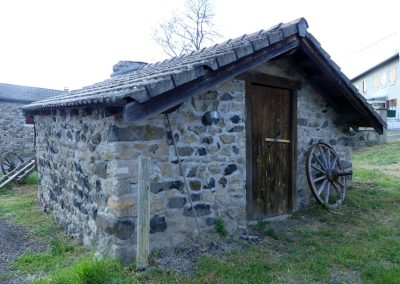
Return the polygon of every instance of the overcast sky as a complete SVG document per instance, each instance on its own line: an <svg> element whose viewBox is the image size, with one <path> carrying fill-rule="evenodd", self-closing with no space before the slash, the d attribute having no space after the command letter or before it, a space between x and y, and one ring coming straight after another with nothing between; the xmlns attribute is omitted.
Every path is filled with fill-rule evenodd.
<svg viewBox="0 0 400 284"><path fill-rule="evenodd" d="M112 66L120 60L132 60L154 62L167 58L151 38L151 30L174 11L182 8L184 0L109 0L0 0L0 82L14 84L60 89L67 87L75 89L107 79L112 71ZM266 29L278 23L290 21L300 17L305 17L309 24L309 30L350 78L358 73L391 55L399 45L400 11L395 0L366 1L338 0L333 1L289 0L272 1L268 0L214 0L216 27L223 36L222 41L262 29Z"/></svg>

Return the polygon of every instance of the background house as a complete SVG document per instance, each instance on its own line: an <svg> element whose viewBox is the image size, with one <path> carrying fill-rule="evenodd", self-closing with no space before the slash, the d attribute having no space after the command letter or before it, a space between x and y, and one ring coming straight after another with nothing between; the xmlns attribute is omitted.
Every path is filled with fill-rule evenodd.
<svg viewBox="0 0 400 284"><path fill-rule="evenodd" d="M383 61L366 70L352 79L352 81L359 90L362 95L376 108L387 108L387 115L388 129L396 128L400 128L400 74L400 70L399 53L394 54Z"/></svg>
<svg viewBox="0 0 400 284"><path fill-rule="evenodd" d="M127 264L132 260L136 247L138 195L138 168L140 157L151 157L150 192L150 247L160 247L178 244L195 233L194 218L196 211L201 231L212 231L218 218L222 218L230 231L246 226L251 221L289 213L309 205L312 201L306 180L305 153L314 142L323 141L335 147L340 157L327 161L342 161L345 167L351 167L351 142L350 127L372 127L380 134L387 125L365 100L311 34L307 32L308 24L303 18L295 21L239 37L200 51L154 64L139 63L130 73L114 76L110 79L72 92L68 95L32 103L24 108L25 114L34 119L37 130L36 151L40 184L39 189L40 201L45 210L53 213L57 221L70 235L95 248L98 253L115 255ZM173 141L185 167L181 172ZM207 120L209 112L217 112L219 119ZM317 178L321 192L328 185ZM185 195L185 184L182 175L186 177L189 195Z"/></svg>
<svg viewBox="0 0 400 284"><path fill-rule="evenodd" d="M13 151L18 153L31 152L34 150L34 132L33 121L29 124L23 115L21 107L32 102L44 99L65 93L63 91L41 88L16 85L0 83L0 153L8 151Z"/></svg>

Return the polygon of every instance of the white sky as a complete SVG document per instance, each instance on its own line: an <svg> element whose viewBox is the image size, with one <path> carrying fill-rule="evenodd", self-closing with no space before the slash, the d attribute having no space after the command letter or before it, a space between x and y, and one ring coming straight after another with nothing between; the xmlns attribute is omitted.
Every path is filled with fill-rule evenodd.
<svg viewBox="0 0 400 284"><path fill-rule="evenodd" d="M14 84L60 89L67 87L75 89L107 79L112 71L112 66L120 60L132 60L153 62L167 58L151 38L151 30L161 21L169 16L173 10L181 9L184 0L35 0L0 0L0 82ZM314 0L214 0L216 26L223 37L220 41L268 28L278 23L290 21L300 17L305 17L310 25L309 30L317 39L347 75L351 77L391 55L399 45L400 19L400 3L394 0L367 1L351 0ZM364 48L376 42L381 42L369 48Z"/></svg>

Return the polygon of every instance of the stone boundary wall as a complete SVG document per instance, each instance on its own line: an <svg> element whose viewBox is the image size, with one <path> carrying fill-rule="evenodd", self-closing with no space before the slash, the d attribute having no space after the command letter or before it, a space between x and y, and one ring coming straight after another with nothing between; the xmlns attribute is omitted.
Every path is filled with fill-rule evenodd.
<svg viewBox="0 0 400 284"><path fill-rule="evenodd" d="M33 125L25 125L25 117L20 109L24 104L12 102L0 101L0 153L8 151L12 151L18 154L25 153L32 153L34 149L34 129Z"/></svg>
<svg viewBox="0 0 400 284"><path fill-rule="evenodd" d="M383 133L384 134L380 135L372 128L368 127L363 127L356 131L352 130L350 134L351 134L352 140L352 146L358 148L362 147L375 145L379 144L383 144L387 143L387 129L384 129ZM375 111L379 114L380 114L384 121L387 121L387 109L376 109Z"/></svg>

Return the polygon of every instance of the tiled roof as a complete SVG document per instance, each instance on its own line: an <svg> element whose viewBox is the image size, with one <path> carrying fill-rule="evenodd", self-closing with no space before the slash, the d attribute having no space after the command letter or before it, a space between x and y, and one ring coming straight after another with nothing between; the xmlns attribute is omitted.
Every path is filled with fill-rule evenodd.
<svg viewBox="0 0 400 284"><path fill-rule="evenodd" d="M140 103L141 103L183 84L184 84L204 75L204 65L214 71L244 57L294 34L298 34L304 37L308 25L305 19L301 18L292 22L277 25L267 30L261 30L255 33L239 37L192 53L153 64L148 64L141 67L136 71L128 74L117 76L99 83L77 90L72 91L67 95L54 97L33 103L25 107L26 110L35 110L75 106L93 104L112 103L127 98L131 98Z"/></svg>
<svg viewBox="0 0 400 284"><path fill-rule="evenodd" d="M10 84L0 83L0 101L3 100L19 102L28 103L37 101L50 98L50 97L62 94L64 94L64 91L42 88L32 87L17 85Z"/></svg>
<svg viewBox="0 0 400 284"><path fill-rule="evenodd" d="M246 34L239 37L192 53L153 64L144 64L131 73L118 75L99 83L70 92L66 95L57 96L35 102L23 107L26 112L30 114L44 110L62 108L105 104L124 106L124 118L130 121L144 119L167 110L211 86L239 75L243 72L250 70L256 66L294 49L304 51L312 65L313 70L319 72L327 83L336 90L335 94L344 97L350 106L364 118L364 126L373 126L380 134L387 125L367 102L316 39L307 31L308 25L304 17L291 22L277 25L267 30L262 30L248 35Z"/></svg>

